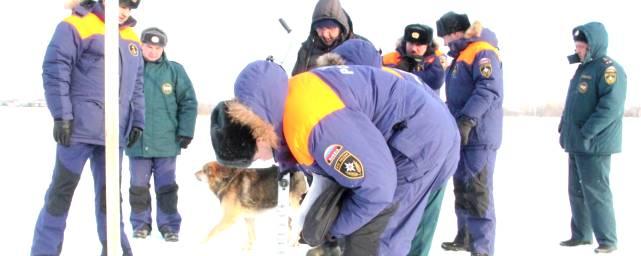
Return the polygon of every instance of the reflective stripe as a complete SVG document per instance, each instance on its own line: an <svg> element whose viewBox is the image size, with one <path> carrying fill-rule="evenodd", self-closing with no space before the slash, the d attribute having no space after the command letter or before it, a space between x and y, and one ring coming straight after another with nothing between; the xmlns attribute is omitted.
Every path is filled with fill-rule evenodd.
<svg viewBox="0 0 641 256"><path fill-rule="evenodd" d="M314 127L326 116L346 106L333 89L317 76L309 71L290 78L289 85L289 93L286 100L283 121L283 127L284 135L290 150L298 162L305 165L310 165L315 161L309 151L309 137Z"/></svg>
<svg viewBox="0 0 641 256"><path fill-rule="evenodd" d="M382 67L383 70L396 76L400 78L403 78L403 76L397 71L391 68L387 67Z"/></svg>
<svg viewBox="0 0 641 256"><path fill-rule="evenodd" d="M104 35L105 31L103 21L94 14L90 13L82 17L74 15L67 17L64 21L75 27L81 39L85 39L92 36L97 35Z"/></svg>
<svg viewBox="0 0 641 256"><path fill-rule="evenodd" d="M484 50L490 50L494 52L497 56L498 59L499 55L498 49L493 46L487 42L483 41L478 41L473 43L472 43L465 48L460 54L457 60L457 62L463 61L469 65L472 65L475 59L476 55L480 52Z"/></svg>

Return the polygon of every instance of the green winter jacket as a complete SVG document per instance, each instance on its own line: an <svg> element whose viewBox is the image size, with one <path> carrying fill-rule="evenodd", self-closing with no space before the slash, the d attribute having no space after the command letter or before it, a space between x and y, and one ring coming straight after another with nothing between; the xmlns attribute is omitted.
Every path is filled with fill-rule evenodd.
<svg viewBox="0 0 641 256"><path fill-rule="evenodd" d="M131 157L174 157L180 153L180 146L177 141L177 136L183 136L193 138L197 113L197 101L192 84L182 65L167 59L164 52L161 59L155 62L145 61L144 74L145 120L145 126L142 136L136 143L126 150L126 154Z"/></svg>
<svg viewBox="0 0 641 256"><path fill-rule="evenodd" d="M592 22L575 28L585 33L589 47L589 52L585 59L578 67L574 76L571 80L560 125L560 142L565 151L571 153L600 154L609 154L621 152L622 134L622 122L627 82L626 74L620 65L607 56L608 38L607 33L603 25L597 22Z"/></svg>

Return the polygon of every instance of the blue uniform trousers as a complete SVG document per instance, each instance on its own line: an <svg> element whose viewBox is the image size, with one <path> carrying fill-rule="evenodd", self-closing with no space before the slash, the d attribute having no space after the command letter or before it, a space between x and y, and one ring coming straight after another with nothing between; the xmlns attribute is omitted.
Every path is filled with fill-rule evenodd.
<svg viewBox="0 0 641 256"><path fill-rule="evenodd" d="M479 253L485 253L493 256L494 248L496 221L493 194L493 178L496 156L496 150L480 148L463 148L461 152L458 168L453 178L455 197L455 212L457 216L458 231L456 241L460 243L468 239L471 251Z"/></svg>
<svg viewBox="0 0 641 256"><path fill-rule="evenodd" d="M95 213L99 238L102 244L102 255L106 255L106 227L105 176L105 146L77 143L72 143L68 148L58 144L56 151L56 162L51 183L45 195L45 204L40 213L36 224L31 251L31 256L57 255L61 252L68 213L75 190L79 182L86 160L91 159L91 169L94 182L95 204ZM133 255L124 230L124 225L121 218L120 226L121 232L121 244L124 255ZM122 157L122 148L119 155Z"/></svg>
<svg viewBox="0 0 641 256"><path fill-rule="evenodd" d="M139 157L130 157L130 170L131 174L130 187L130 198L131 210L130 220L134 230L139 229L146 225L150 228L152 223L151 212L151 197L149 192L151 176L153 175L156 198L156 221L158 229L162 232L170 231L177 233L180 231L181 217L177 209L177 195L178 187L176 183L176 157L143 158Z"/></svg>

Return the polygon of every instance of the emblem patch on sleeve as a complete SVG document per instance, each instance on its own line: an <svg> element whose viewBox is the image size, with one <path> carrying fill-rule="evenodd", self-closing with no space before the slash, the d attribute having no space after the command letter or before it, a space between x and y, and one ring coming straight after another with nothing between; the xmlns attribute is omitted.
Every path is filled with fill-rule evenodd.
<svg viewBox="0 0 641 256"><path fill-rule="evenodd" d="M139 52L138 48L134 43L130 43L128 47L129 47L130 54L133 56L138 56Z"/></svg>
<svg viewBox="0 0 641 256"><path fill-rule="evenodd" d="M364 177L364 168L360 160L348 151L346 150L339 155L334 164L334 169L338 171L342 175L350 179L359 179Z"/></svg>
<svg viewBox="0 0 641 256"><path fill-rule="evenodd" d="M323 157L324 157L325 162L329 165L331 165L331 164L338 155L343 147L342 145L336 144L332 144L325 149Z"/></svg>
<svg viewBox="0 0 641 256"><path fill-rule="evenodd" d="M609 66L605 71L604 77L606 82L609 85L613 85L615 82L616 84L617 76L617 72L615 67L613 66Z"/></svg>
<svg viewBox="0 0 641 256"><path fill-rule="evenodd" d="M492 72L492 65L490 59L486 58L482 58L479 62L480 68L480 72L483 77L488 78L491 76Z"/></svg>

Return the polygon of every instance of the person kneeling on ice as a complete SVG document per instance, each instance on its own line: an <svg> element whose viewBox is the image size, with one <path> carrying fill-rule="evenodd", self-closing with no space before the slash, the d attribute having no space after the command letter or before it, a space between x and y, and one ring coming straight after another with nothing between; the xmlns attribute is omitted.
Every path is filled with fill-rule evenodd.
<svg viewBox="0 0 641 256"><path fill-rule="evenodd" d="M457 166L460 138L456 123L443 103L431 96L412 79L404 79L378 68L366 66L333 66L318 68L295 76L288 80L284 70L276 64L268 61L256 61L248 65L239 75L235 84L235 99L219 105L212 115L211 136L217 160L224 165L247 166L255 159L271 158L273 149L281 170L288 170L297 163L307 170L326 178L344 189L335 219L329 223L327 233L320 234L327 239L345 238L345 255L406 255L427 203L425 199L436 189L441 188L453 174ZM317 233L324 228L321 223L306 220L302 233ZM313 204L310 213L326 210L327 205ZM330 198L326 200L324 193L316 200L320 202L336 202Z"/></svg>

